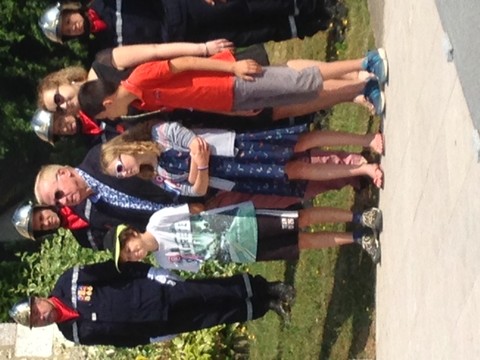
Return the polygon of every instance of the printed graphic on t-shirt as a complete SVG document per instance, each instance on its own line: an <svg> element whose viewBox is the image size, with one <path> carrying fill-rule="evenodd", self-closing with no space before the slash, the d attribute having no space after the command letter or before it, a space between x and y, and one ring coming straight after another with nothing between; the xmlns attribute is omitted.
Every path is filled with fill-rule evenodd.
<svg viewBox="0 0 480 360"><path fill-rule="evenodd" d="M165 248L165 254L168 260L176 265L213 259L223 262L238 262L243 263L255 261L257 248L257 227L255 209L251 203L243 203L237 205L191 215L190 220L176 222L171 226L171 230L175 235L175 247Z"/></svg>

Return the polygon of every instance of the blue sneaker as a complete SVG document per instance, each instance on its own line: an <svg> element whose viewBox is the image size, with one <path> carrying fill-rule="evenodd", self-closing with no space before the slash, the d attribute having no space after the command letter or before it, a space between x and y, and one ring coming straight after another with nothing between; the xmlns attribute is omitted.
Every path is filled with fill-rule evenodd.
<svg viewBox="0 0 480 360"><path fill-rule="evenodd" d="M380 49L369 51L363 64L363 69L369 72L374 74L377 78L381 85L385 84L388 78L388 63L385 50L382 48L378 48Z"/></svg>
<svg viewBox="0 0 480 360"><path fill-rule="evenodd" d="M385 97L383 92L380 87L378 79L374 78L369 80L365 86L364 91L364 95L370 103L372 103L375 109L375 115L379 115L383 114L385 106Z"/></svg>

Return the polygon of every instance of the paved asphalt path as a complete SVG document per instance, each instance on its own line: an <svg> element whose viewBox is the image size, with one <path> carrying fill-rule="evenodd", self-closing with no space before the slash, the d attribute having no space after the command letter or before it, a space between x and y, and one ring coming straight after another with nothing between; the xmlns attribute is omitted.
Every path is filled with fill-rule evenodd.
<svg viewBox="0 0 480 360"><path fill-rule="evenodd" d="M435 0L368 0L377 44L386 48L390 64L389 84L386 88L387 109L384 119L384 129L386 140L386 154L382 161L385 172L385 187L380 196L380 205L384 213L384 230L381 237L382 249L382 262L377 271L377 359L480 359L480 174L478 133L473 125L472 112L467 105L466 97L472 102L468 86L458 74L464 72L464 63L458 58L448 63L445 51L445 30ZM468 51L473 55L480 49L473 48L455 48L456 54ZM462 3L466 0L452 1L452 5ZM480 85L480 79L472 75L473 80Z"/></svg>

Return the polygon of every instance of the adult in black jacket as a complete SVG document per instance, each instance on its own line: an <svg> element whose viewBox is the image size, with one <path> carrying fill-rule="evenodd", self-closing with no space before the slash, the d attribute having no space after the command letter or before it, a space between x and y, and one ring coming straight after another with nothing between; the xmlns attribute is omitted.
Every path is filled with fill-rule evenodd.
<svg viewBox="0 0 480 360"><path fill-rule="evenodd" d="M15 211L12 217L12 222L19 234L26 238L36 241L53 234L61 227L70 230L80 246L99 250L103 249L103 241L106 231L104 227L99 228L92 226L84 219L75 214L70 208L66 207L57 208L52 206L34 205L30 202L19 206Z"/></svg>
<svg viewBox="0 0 480 360"><path fill-rule="evenodd" d="M188 41L203 42L218 38L226 38L240 47L268 41L279 41L297 37L313 36L316 32L329 28L330 15L324 0L237 0L219 1L213 6L204 0L151 0L133 1L123 0L117 9L118 0L92 0L87 7L77 2L64 2L48 9L42 16L39 23L44 33L50 40L62 43L72 37L94 38L93 43L94 52L105 48L131 44Z"/></svg>
<svg viewBox="0 0 480 360"><path fill-rule="evenodd" d="M35 241L40 240L55 233L60 228L64 228L70 230L80 246L97 250L104 250L104 237L108 230L113 227L120 224L124 221L129 220L124 216L116 217L114 213L109 213L103 210L101 205L93 204L87 199L84 203L72 208L66 206L58 208L53 206L37 205L30 203L23 204L18 207L12 216L12 222L18 233L24 237ZM131 218L139 228L144 228L149 216L144 216L137 219Z"/></svg>
<svg viewBox="0 0 480 360"><path fill-rule="evenodd" d="M76 116L67 114L60 112L52 112L38 108L31 120L31 127L40 139L53 145L61 139L75 138L80 140L80 143L86 146L86 148L90 148L98 144L104 143L123 132L126 127L120 121L114 122L103 122L95 119L91 119L80 112Z"/></svg>
<svg viewBox="0 0 480 360"><path fill-rule="evenodd" d="M60 330L66 338L77 343L88 345L102 344L123 347L131 347L157 341L159 337L202 329L217 325L245 321L262 317L270 308L281 315L286 315L295 295L293 288L282 283L269 283L263 277L244 274L225 278L182 281L162 270L143 263L126 263L118 272L113 261L76 267L66 271L58 280L49 298L33 298L15 305L9 313L20 324L32 327L46 326L55 322Z"/></svg>

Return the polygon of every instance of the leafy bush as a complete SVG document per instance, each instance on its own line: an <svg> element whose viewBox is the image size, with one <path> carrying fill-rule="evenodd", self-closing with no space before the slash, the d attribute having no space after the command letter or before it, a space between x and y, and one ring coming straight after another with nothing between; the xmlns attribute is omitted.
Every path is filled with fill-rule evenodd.
<svg viewBox="0 0 480 360"><path fill-rule="evenodd" d="M25 265L19 262L0 262L0 298L3 300L0 303L0 322L7 322L11 320L8 315L8 311L13 304L18 300L17 296L14 292L12 286L19 284L23 280L22 275Z"/></svg>

